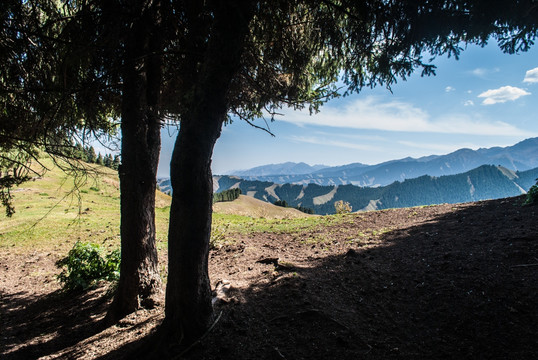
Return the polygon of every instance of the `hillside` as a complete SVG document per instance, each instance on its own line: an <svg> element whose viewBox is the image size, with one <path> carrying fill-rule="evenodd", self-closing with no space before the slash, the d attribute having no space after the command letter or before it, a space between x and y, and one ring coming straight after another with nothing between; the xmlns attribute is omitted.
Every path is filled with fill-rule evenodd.
<svg viewBox="0 0 538 360"><path fill-rule="evenodd" d="M240 195L239 198L231 202L218 202L213 205L213 211L221 214L238 215L256 218L277 219L284 219L299 218L311 216L293 208L284 208L244 195Z"/></svg>
<svg viewBox="0 0 538 360"><path fill-rule="evenodd" d="M42 250L52 245L56 256L68 251L76 241L101 243L108 248L119 248L120 238L119 230L120 216L119 181L117 172L106 167L90 164L80 163L89 171L85 174L81 172L73 178L73 173L67 174L54 165L53 161L45 157L39 160L48 169L43 176L25 183L12 191L16 213L9 219L3 211L0 215L0 249L5 248ZM252 217L263 217L269 219L283 219L302 218L310 216L294 209L279 207L242 195L237 201L215 204L215 217L216 225L232 222L226 215L234 215ZM156 191L156 217L158 248L165 249L167 239L170 197L162 192Z"/></svg>
<svg viewBox="0 0 538 360"><path fill-rule="evenodd" d="M214 177L214 185L220 191L236 187L240 187L242 193L271 203L277 200L284 200L292 206L301 206L313 209L318 214L331 214L335 212L334 202L341 200L349 202L354 211L363 210L375 210L445 203L458 203L516 196L524 193L535 183L538 176L538 168L520 172L516 172L500 166L485 165L461 174L440 177L424 176L393 183L387 186L374 188L366 187L358 187L353 185L325 186L314 184L303 185L293 184L277 184L269 182L244 180L237 177L227 176Z"/></svg>
<svg viewBox="0 0 538 360"><path fill-rule="evenodd" d="M218 317L214 327L201 342L182 356L186 359L448 359L535 359L538 352L536 298L538 279L538 212L536 207L522 207L520 197L474 203L396 209L338 216L317 216L300 219L254 219L246 217L229 217L224 223L228 225L224 241L210 252L209 265L212 287L216 289L215 312ZM100 325L111 299L108 286L102 286L81 294L63 294L54 278L54 259L60 254L55 246L75 239L41 239L41 247L29 247L16 241L8 243L4 230L0 252L0 317L2 321L0 357L7 360L32 359L140 359L139 346L151 342L151 334L162 320L164 307L136 312L108 329ZM165 276L167 250L160 248L159 259ZM98 237L102 227L88 227Z"/></svg>
<svg viewBox="0 0 538 360"><path fill-rule="evenodd" d="M48 169L43 176L24 183L13 191L16 213L8 219L2 211L0 225L0 248L18 247L23 246L40 250L54 243L54 249L63 250L68 249L78 240L104 244L108 247L118 247L120 214L119 181L117 172L106 167L93 164L80 163L88 172L79 172L76 177L72 171L68 174L59 169L49 158L44 157L39 161ZM168 213L167 209L170 204L170 197L160 192L156 192L157 222L157 237L159 242L165 241L168 227Z"/></svg>
<svg viewBox="0 0 538 360"><path fill-rule="evenodd" d="M504 147L482 148L477 150L461 149L445 155L432 155L419 158L407 158L395 160L373 165L367 165L359 163L324 168L320 170L299 174L290 172L286 173L282 171L269 174L272 169L279 169L278 165L272 165L267 167L260 167L231 174L249 180L254 180L270 182L281 184L288 183L298 184L341 185L351 184L359 186L367 186L372 187L385 186L397 181L419 177L424 175L437 176L453 175L469 171L483 165L494 165L501 166L513 171L524 171L538 167L538 138L529 138L512 146ZM263 172L258 171L262 168Z"/></svg>

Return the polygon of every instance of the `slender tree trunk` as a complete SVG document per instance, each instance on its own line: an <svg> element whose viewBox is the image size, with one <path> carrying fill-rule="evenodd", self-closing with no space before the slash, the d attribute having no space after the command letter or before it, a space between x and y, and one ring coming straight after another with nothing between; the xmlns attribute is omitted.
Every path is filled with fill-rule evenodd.
<svg viewBox="0 0 538 360"><path fill-rule="evenodd" d="M165 318L160 331L171 342L189 344L197 339L207 330L213 319L210 283L208 272L209 241L211 232L213 187L212 186L211 159L214 145L220 135L222 125L227 116L228 104L227 98L229 86L240 65L243 43L252 13L250 1L229 2L225 1L214 1L214 22L207 51L190 101L186 105L186 113L182 114L180 129L175 145L171 163L171 180L173 192L169 229L169 264Z"/></svg>
<svg viewBox="0 0 538 360"><path fill-rule="evenodd" d="M127 60L125 64L122 112L122 162L119 170L121 199L121 258L120 277L116 295L107 315L107 322L112 323L141 307L150 308L156 306L157 294L161 292L161 282L158 269L158 261L155 240L155 204L156 176L161 143L160 131L159 99L161 79L161 60L155 53L159 44L159 35L155 27L155 11L148 13L141 7L143 15L134 25L127 40L126 49Z"/></svg>

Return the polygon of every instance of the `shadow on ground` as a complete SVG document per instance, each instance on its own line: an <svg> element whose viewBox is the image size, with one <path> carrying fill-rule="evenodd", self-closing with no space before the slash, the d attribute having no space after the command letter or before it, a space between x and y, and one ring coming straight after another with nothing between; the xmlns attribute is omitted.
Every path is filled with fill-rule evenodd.
<svg viewBox="0 0 538 360"><path fill-rule="evenodd" d="M270 283L254 284L246 290L236 290L235 296L241 302L223 306L224 315L214 332L188 355L193 359L378 359L396 358L419 359L537 359L538 309L536 301L538 290L538 208L520 208L513 200L483 202L434 217L421 225L398 229L384 235L383 245L370 249L352 247L339 254L313 260L311 267L282 270ZM391 216L389 212L378 216Z"/></svg>
<svg viewBox="0 0 538 360"><path fill-rule="evenodd" d="M372 213L384 225L394 216L407 217L406 225L397 227L384 234L377 247L366 247L356 242L339 239L338 231L327 229L341 250L328 255L312 253L306 265L290 264L281 265L267 264L266 277L246 288L232 288L226 302L216 307L216 314L223 313L219 321L207 337L184 356L189 359L500 359L537 359L538 312L536 301L538 290L538 208L517 206L512 198L453 207L437 214L430 212L426 220L414 223L411 218L431 210L426 208ZM2 298L2 308L8 307L8 334L12 334L8 346L31 342L7 358L35 358L55 351L97 333L91 314L103 314L104 300L88 298L61 300L54 294L48 297L17 304ZM100 359L137 358L136 347L148 341L143 339L128 344L104 355ZM43 309L43 315L36 319L25 318L25 309L33 306ZM44 343L31 343L35 336L45 331L51 338ZM80 318L57 323L58 311ZM360 227L361 218L357 216L349 228ZM68 312L62 302L67 300Z"/></svg>
<svg viewBox="0 0 538 360"><path fill-rule="evenodd" d="M5 294L0 294L0 314L2 314L2 349L0 353L2 359L34 359L54 353L66 347L71 346L86 338L98 333L104 329L99 321L106 310L110 297L104 292L102 287L85 293L73 294L57 291L42 297L32 297L25 293Z"/></svg>

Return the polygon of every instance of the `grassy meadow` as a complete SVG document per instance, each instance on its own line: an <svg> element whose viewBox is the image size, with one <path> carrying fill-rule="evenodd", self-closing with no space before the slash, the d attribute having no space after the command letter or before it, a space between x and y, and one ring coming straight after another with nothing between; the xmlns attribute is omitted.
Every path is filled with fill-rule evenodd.
<svg viewBox="0 0 538 360"><path fill-rule="evenodd" d="M2 212L0 224L0 249L14 253L24 253L38 250L65 253L78 241L98 244L105 248L114 249L120 247L120 202L119 181L116 171L105 167L92 164L80 164L88 170L85 174L81 172L77 174L64 172L49 158L43 158L39 160L46 169L41 177L36 177L12 190L16 212L10 219ZM221 243L233 243L236 235L256 233L296 233L342 222L346 218L341 216L313 216L301 213L294 209L285 209L244 196L231 203L217 203L213 217L212 246L217 246ZM167 234L171 197L157 190L156 201L157 245L159 251L167 248ZM42 165L37 170L42 173Z"/></svg>
<svg viewBox="0 0 538 360"><path fill-rule="evenodd" d="M47 169L42 177L36 177L12 190L16 212L10 219L2 212L0 224L0 248L11 248L15 251L23 251L48 249L67 250L77 241L97 243L105 247L118 248L120 243L119 225L120 221L120 204L119 181L116 171L99 165L80 164L86 168L87 173L69 174L57 167L50 158L39 159ZM158 191L157 195L157 236L159 243L165 242L166 237L170 197ZM39 166L39 173L43 167Z"/></svg>

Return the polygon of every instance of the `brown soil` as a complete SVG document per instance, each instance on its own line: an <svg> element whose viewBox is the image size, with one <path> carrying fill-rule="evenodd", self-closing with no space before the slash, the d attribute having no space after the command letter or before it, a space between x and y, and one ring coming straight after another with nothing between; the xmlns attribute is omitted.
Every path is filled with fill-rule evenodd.
<svg viewBox="0 0 538 360"><path fill-rule="evenodd" d="M206 337L183 356L190 359L470 359L538 359L538 207L520 207L521 197L476 203L380 211L350 215L342 225L322 228L310 233L290 234L263 233L240 237L235 244L210 252L210 269L213 285L220 283L215 311L218 320ZM12 359L136 358L136 349L162 320L162 309L136 312L113 327L104 329L99 325L110 299L105 286L75 297L60 293L54 278L54 254L11 254L2 249L0 261L0 358Z"/></svg>

